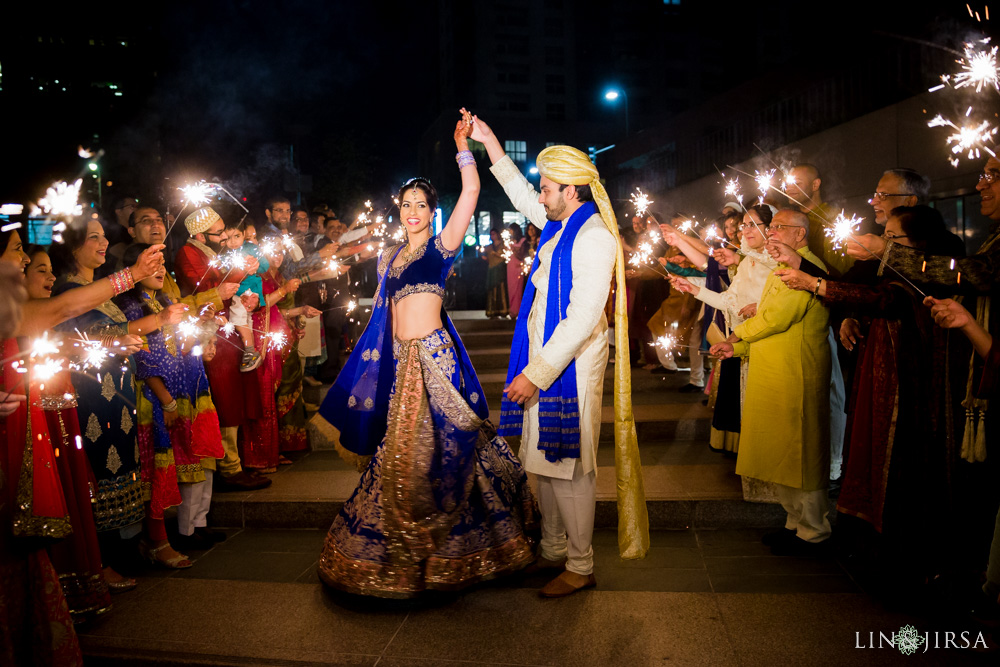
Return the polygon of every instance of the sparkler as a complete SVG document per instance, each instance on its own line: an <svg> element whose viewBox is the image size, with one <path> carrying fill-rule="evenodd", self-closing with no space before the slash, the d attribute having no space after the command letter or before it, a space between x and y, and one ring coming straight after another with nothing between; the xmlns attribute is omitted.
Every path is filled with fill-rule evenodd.
<svg viewBox="0 0 1000 667"><path fill-rule="evenodd" d="M226 324L219 328L227 337L235 333L236 329L236 325L231 321L227 321Z"/></svg>
<svg viewBox="0 0 1000 667"><path fill-rule="evenodd" d="M948 159L953 167L957 167L959 162L959 156L965 152L968 159L975 159L980 157L980 149L996 158L996 154L985 142L992 141L998 130L997 126L991 126L989 121L985 120L980 124L975 126L960 126L939 114L927 123L929 127L936 127L947 126L957 131L946 138L947 145L951 147L951 151L956 157ZM971 106L965 115L969 116L972 110Z"/></svg>
<svg viewBox="0 0 1000 667"><path fill-rule="evenodd" d="M78 179L71 185L63 181L56 182L46 190L45 195L38 202L41 209L47 216L56 217L74 217L82 214L82 206L78 201L82 179Z"/></svg>
<svg viewBox="0 0 1000 667"><path fill-rule="evenodd" d="M961 67L961 71L954 75L954 85L955 89L974 86L978 94L985 87L991 87L1000 93L1000 74L997 67L997 57L998 47L994 46L988 50L984 48L979 51L974 43L965 43L964 57L957 61ZM989 37L980 41L981 44L988 44Z"/></svg>
<svg viewBox="0 0 1000 667"><path fill-rule="evenodd" d="M54 359L49 358L39 363L33 365L34 379L44 381L50 380L63 370L63 364L65 360L60 358Z"/></svg>
<svg viewBox="0 0 1000 667"><path fill-rule="evenodd" d="M193 316L189 316L186 320L180 322L174 327L177 335L186 340L194 338L198 336L200 330L199 326L200 322L198 318Z"/></svg>
<svg viewBox="0 0 1000 667"><path fill-rule="evenodd" d="M640 188L636 187L636 192L630 195L630 199L635 208L635 215L639 217L643 217L646 215L648 208L653 202L647 195L640 190Z"/></svg>
<svg viewBox="0 0 1000 667"><path fill-rule="evenodd" d="M58 354L59 350L59 345L48 337L46 332L42 337L35 339L32 344L32 349L30 354L32 358L39 356L49 356Z"/></svg>
<svg viewBox="0 0 1000 667"><path fill-rule="evenodd" d="M529 255L522 260L521 269L522 275L526 276L530 274L531 268L533 264L534 259L534 255Z"/></svg>
<svg viewBox="0 0 1000 667"><path fill-rule="evenodd" d="M760 193L761 203L769 190L774 188L773 183L773 178L776 171L774 168L763 172L755 171L754 179L758 186L758 188Z"/></svg>
<svg viewBox="0 0 1000 667"><path fill-rule="evenodd" d="M274 349L281 349L288 343L288 336L283 332L270 332L265 335L269 343Z"/></svg>
<svg viewBox="0 0 1000 667"><path fill-rule="evenodd" d="M353 312L356 308L357 307L357 303L353 300L349 300L349 301L346 307L346 312L349 313Z"/></svg>
<svg viewBox="0 0 1000 667"><path fill-rule="evenodd" d="M100 368L106 360L112 356L102 344L100 340L91 340L85 334L81 334L82 338L75 342L74 346L81 348L82 371L91 368Z"/></svg>
<svg viewBox="0 0 1000 667"><path fill-rule="evenodd" d="M671 334L666 334L657 338L649 345L660 348L664 353L673 353L678 346L678 342L675 336Z"/></svg>
<svg viewBox="0 0 1000 667"><path fill-rule="evenodd" d="M649 265L652 258L653 249L651 244L644 242L638 244L636 251L631 256L629 260L629 264L638 267Z"/></svg>
<svg viewBox="0 0 1000 667"><path fill-rule="evenodd" d="M737 178L734 178L726 181L724 191L725 196L735 198L738 202L742 204L743 198L741 191L740 184Z"/></svg>
<svg viewBox="0 0 1000 667"><path fill-rule="evenodd" d="M834 250L839 250L843 247L844 242L854 237L860 227L862 220L854 215L847 217L842 209L840 214L835 218L832 227L827 227L824 231L826 236L831 239Z"/></svg>
<svg viewBox="0 0 1000 667"><path fill-rule="evenodd" d="M505 263L509 262L513 255L512 242L512 236L509 230L502 230L501 235L504 247L501 254Z"/></svg>
<svg viewBox="0 0 1000 667"><path fill-rule="evenodd" d="M197 183L178 188L183 194L182 201L197 208L209 203L211 201L214 185L203 181Z"/></svg>

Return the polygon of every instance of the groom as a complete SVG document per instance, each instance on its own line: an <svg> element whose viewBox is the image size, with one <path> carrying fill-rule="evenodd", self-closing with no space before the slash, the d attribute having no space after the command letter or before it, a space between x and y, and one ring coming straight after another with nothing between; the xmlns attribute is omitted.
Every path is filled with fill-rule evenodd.
<svg viewBox="0 0 1000 667"><path fill-rule="evenodd" d="M537 569L566 569L539 591L543 597L562 597L595 585L592 540L596 498L596 452L600 433L604 374L608 361L608 328L604 311L619 253L616 221L595 167L584 153L570 146L551 146L540 153L535 161L540 175L540 194L536 192L505 152L490 128L476 117L471 137L485 145L492 163L491 170L516 208L542 231L539 247L525 290L512 348L499 429L501 435L523 435L519 454L527 471L537 475L542 524L541 550L535 565ZM638 470L637 452L632 470Z"/></svg>

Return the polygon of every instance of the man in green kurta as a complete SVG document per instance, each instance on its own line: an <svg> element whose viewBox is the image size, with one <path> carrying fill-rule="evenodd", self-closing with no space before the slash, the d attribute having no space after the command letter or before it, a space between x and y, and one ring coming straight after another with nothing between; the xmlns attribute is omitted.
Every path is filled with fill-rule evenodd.
<svg viewBox="0 0 1000 667"><path fill-rule="evenodd" d="M769 539L776 553L806 555L822 551L820 544L830 537L827 494L830 459L830 394L831 354L827 337L829 314L825 305L810 293L789 289L773 272L766 281L755 316L736 327L728 340L712 347L712 354L725 359L734 355L750 358L736 473L776 484L778 497L787 514L785 529ZM799 211L782 210L773 218L769 234L790 246L805 259L823 268L823 262L808 249L809 220Z"/></svg>

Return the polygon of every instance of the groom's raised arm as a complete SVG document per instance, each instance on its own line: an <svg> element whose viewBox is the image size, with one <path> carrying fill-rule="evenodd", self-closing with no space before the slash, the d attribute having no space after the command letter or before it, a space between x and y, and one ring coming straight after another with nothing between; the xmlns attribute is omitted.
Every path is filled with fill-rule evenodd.
<svg viewBox="0 0 1000 667"><path fill-rule="evenodd" d="M506 153L490 127L477 116L473 116L471 138L484 144L492 164L490 169L517 210L537 227L543 228L547 222L543 205L538 200L538 194Z"/></svg>

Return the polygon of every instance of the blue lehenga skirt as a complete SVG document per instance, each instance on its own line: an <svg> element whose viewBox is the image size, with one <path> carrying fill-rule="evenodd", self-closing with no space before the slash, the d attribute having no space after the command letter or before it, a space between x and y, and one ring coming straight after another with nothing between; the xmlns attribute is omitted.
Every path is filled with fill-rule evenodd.
<svg viewBox="0 0 1000 667"><path fill-rule="evenodd" d="M489 421L480 419L459 392L461 378L455 346L446 329L438 329L424 338L394 342L395 380L390 400L387 433L363 473L358 486L337 517L328 533L319 563L319 576L325 584L351 593L396 598L411 597L426 589L454 590L521 569L533 561L538 523L537 505L521 463Z"/></svg>

